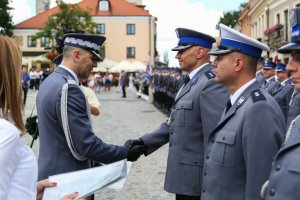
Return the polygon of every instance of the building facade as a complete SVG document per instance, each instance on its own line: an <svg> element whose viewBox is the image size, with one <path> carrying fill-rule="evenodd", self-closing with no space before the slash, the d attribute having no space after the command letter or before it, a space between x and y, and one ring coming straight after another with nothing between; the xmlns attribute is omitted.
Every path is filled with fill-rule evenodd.
<svg viewBox="0 0 300 200"><path fill-rule="evenodd" d="M263 57L267 58L271 58L275 61L288 62L288 55L278 54L277 51L278 48L290 42L290 31L291 33L289 18L289 13L290 9L300 6L300 0L249 0L250 9L248 13L251 23L251 37L261 41L270 46L271 50L269 53L264 52Z"/></svg>
<svg viewBox="0 0 300 200"><path fill-rule="evenodd" d="M81 9L89 10L92 16L92 20L96 23L96 33L106 37L105 46L105 57L116 62L121 62L122 60L126 60L130 62L135 61L139 61L145 64L150 60L151 64L154 65L154 60L156 52L156 18L150 14L144 7L139 0L131 0L130 2L125 0L83 0L77 4ZM35 16L27 20L16 25L16 29L14 31L14 36L21 48L23 53L23 60L31 63L46 53L45 47L53 45L50 38L42 38L34 40L33 36L42 28L44 27L48 18L59 12L59 7L54 7L38 14Z"/></svg>

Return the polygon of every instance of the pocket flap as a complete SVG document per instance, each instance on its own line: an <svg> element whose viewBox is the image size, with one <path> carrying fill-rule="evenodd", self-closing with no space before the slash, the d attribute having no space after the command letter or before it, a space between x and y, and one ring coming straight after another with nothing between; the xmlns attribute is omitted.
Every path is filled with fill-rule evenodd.
<svg viewBox="0 0 300 200"><path fill-rule="evenodd" d="M200 155L195 156L194 154L196 154L191 152L186 151L182 151L181 153L180 160L179 162L183 164L193 165L198 166L203 166L203 156L198 156Z"/></svg>
<svg viewBox="0 0 300 200"><path fill-rule="evenodd" d="M230 145L233 145L235 143L236 133L235 131L230 131L224 130L222 131L221 131L220 135L217 136L217 140L215 141L222 143Z"/></svg>
<svg viewBox="0 0 300 200"><path fill-rule="evenodd" d="M176 109L192 109L193 107L193 101L191 100L181 100L183 101L179 101L176 106Z"/></svg>
<svg viewBox="0 0 300 200"><path fill-rule="evenodd" d="M292 156L290 160L290 163L288 165L288 170L292 172L299 173L300 173L300 156Z"/></svg>

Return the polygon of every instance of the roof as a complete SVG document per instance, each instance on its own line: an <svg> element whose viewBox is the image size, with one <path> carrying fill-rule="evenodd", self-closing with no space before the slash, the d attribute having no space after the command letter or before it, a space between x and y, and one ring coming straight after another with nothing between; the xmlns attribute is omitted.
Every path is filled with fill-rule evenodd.
<svg viewBox="0 0 300 200"><path fill-rule="evenodd" d="M92 16L150 16L149 11L144 9L144 8L145 7L136 5L125 0L109 0L110 6L110 10L108 11L100 11L98 8L98 0L83 0L80 2L76 4L81 8L85 10L90 10ZM49 17L58 13L59 11L59 7L57 6L43 12L16 25L16 29L34 29L43 28Z"/></svg>

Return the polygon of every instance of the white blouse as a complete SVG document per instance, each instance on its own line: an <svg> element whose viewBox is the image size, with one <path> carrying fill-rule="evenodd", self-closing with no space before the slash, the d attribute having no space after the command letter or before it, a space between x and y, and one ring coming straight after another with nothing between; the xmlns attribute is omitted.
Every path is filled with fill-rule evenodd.
<svg viewBox="0 0 300 200"><path fill-rule="evenodd" d="M6 120L0 117L0 200L14 200L18 199L35 200L36 198L37 169L37 162L35 157L32 151L29 147L25 145L20 137L20 132L13 124Z"/></svg>

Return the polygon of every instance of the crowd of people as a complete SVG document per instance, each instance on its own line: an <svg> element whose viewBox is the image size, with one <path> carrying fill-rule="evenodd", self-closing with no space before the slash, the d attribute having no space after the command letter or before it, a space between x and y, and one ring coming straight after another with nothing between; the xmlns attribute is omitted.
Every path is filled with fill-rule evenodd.
<svg viewBox="0 0 300 200"><path fill-rule="evenodd" d="M61 39L62 51L56 68L42 83L36 101L40 141L38 163L30 148L25 145L21 138L25 131L22 110L22 101L21 85L28 77L21 78L21 51L14 40L6 36L0 36L0 164L2 171L0 182L0 199L41 199L45 187L55 187L57 183L51 183L46 179L52 175L91 168L93 162L107 164L124 159L135 162L143 155L148 156L165 144L169 144L164 190L175 195L176 200L262 200L294 200L299 198L300 150L300 114L298 94L300 90L300 21L295 17L300 15L300 7L292 10L297 15L291 15L293 21L291 42L277 50L281 54L291 54L289 63L274 62L270 59L261 59L262 52L271 50L268 46L225 25L219 24L221 41L216 49L211 49L216 40L211 36L198 31L184 28L177 28L178 45L172 49L176 54L181 69L157 68L153 74L155 102L170 111L169 119L153 131L143 134L138 139L128 139L123 146L108 144L95 135L90 118L90 103L79 84L89 79L92 70L102 59L99 52L100 46L106 41L104 36L79 33L66 33ZM125 85L126 79L125 72L121 72L120 83L123 90L123 97L126 97ZM66 194L62 199L75 199L79 194L75 191L71 194ZM143 84L147 91L150 77L145 75ZM94 199L90 195L87 200ZM210 62L212 56L214 60Z"/></svg>

